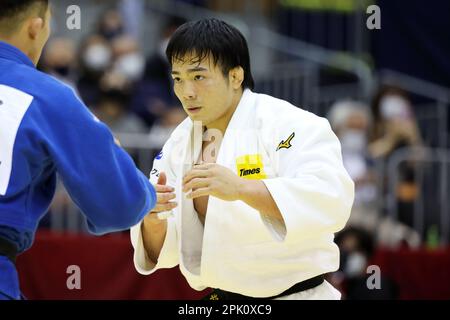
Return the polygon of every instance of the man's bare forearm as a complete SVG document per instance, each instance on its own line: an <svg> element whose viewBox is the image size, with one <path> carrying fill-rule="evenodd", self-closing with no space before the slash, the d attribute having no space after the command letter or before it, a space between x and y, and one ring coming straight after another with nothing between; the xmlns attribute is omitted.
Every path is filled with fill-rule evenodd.
<svg viewBox="0 0 450 320"><path fill-rule="evenodd" d="M147 253L148 258L154 263L156 264L165 240L166 235L167 231L167 220L159 220L153 217L146 216L141 226L141 229L144 247Z"/></svg>
<svg viewBox="0 0 450 320"><path fill-rule="evenodd" d="M239 198L247 204L257 210L266 218L272 221L275 221L284 225L284 220L280 211L269 191L263 181L257 180L247 180L243 179L243 181L239 191Z"/></svg>

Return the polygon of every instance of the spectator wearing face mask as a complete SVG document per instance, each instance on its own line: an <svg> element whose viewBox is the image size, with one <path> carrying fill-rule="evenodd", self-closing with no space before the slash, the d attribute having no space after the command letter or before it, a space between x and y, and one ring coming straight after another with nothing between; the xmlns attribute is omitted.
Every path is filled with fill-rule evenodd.
<svg viewBox="0 0 450 320"><path fill-rule="evenodd" d="M97 117L107 125L115 134L128 133L148 133L148 130L143 121L135 115L129 111L128 106L131 93L130 89L130 85L126 78L123 77L123 75L112 72L107 72L100 81L101 95L100 100L94 111Z"/></svg>
<svg viewBox="0 0 450 320"><path fill-rule="evenodd" d="M145 69L142 80L137 83L135 93L131 102L131 109L138 115L150 126L156 125L165 118L167 114L178 114L174 107L179 107L179 102L172 91L172 79L170 71L170 65L166 58L165 51L171 36L177 28L186 21L179 18L173 17L168 19L162 30L160 41L155 51L147 58Z"/></svg>
<svg viewBox="0 0 450 320"><path fill-rule="evenodd" d="M420 237L417 232L403 224L386 217L381 216L374 202L378 201L379 191L377 188L377 178L375 172L373 159L368 151L368 133L371 126L371 116L369 113L369 109L365 104L355 101L338 101L331 107L328 117L333 129L340 141L344 165L351 177L355 183L355 199L348 225L366 230L377 235L376 243L386 246L394 248L402 244L406 244L412 247L418 246L420 242ZM355 259L355 264L360 260Z"/></svg>
<svg viewBox="0 0 450 320"><path fill-rule="evenodd" d="M75 45L73 41L67 38L61 38L54 38L48 43L44 52L42 62L40 66L44 71L55 77L59 80L62 81L72 87L75 87L77 75L75 71L76 70L76 66Z"/></svg>
<svg viewBox="0 0 450 320"><path fill-rule="evenodd" d="M90 35L82 44L80 54L80 77L77 83L77 87L81 97L85 101L87 106L91 107L97 104L99 101L101 93L100 86L100 80L111 65L112 63L112 50L109 43L100 35Z"/></svg>
<svg viewBox="0 0 450 320"><path fill-rule="evenodd" d="M112 71L121 75L126 78L129 82L133 84L140 80L143 74L145 67L145 59L143 54L137 42L134 38L130 36L125 35L115 38L112 44L113 59L114 59L112 66Z"/></svg>
<svg viewBox="0 0 450 320"><path fill-rule="evenodd" d="M341 143L342 152L344 165L355 184L355 206L363 204L368 204L375 200L376 193L374 177L372 171L372 162L367 150L367 135L370 119L367 107L362 103L355 101L339 101L333 105L329 112L328 117L334 131L338 137Z"/></svg>
<svg viewBox="0 0 450 320"><path fill-rule="evenodd" d="M422 141L409 97L405 92L398 88L389 86L381 88L374 98L371 108L374 123L370 133L370 152L376 158L387 157L397 149L406 146L420 146Z"/></svg>
<svg viewBox="0 0 450 320"><path fill-rule="evenodd" d="M412 106L411 102L405 91L393 86L387 86L381 88L374 97L371 109L372 115L374 122L369 135L370 139L369 152L374 158L387 164L390 162L394 154L399 150L403 148L410 148L415 147L409 153L409 159L400 163L398 168L399 178L395 187L395 193L397 213L400 221L409 226L413 227L414 205L415 201L421 196L420 187L417 183L415 175L417 166L419 165L422 154L419 147L422 147L422 140ZM386 172L384 174L384 193L388 194L389 190L388 187L392 182L393 177Z"/></svg>
<svg viewBox="0 0 450 320"><path fill-rule="evenodd" d="M331 281L343 291L343 299L350 300L391 300L398 299L398 288L395 282L384 275L381 270L380 278L376 281L368 278L375 273L367 271L368 266L371 265L375 249L375 244L373 235L363 229L352 227L348 227L336 235L336 243L339 247L341 252L340 267L338 271L330 276ZM368 282L375 286L369 288Z"/></svg>

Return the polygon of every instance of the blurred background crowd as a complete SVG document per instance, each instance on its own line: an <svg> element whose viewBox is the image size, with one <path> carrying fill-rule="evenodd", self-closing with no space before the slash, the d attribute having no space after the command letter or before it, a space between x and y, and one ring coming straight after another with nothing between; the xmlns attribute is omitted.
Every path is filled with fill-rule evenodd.
<svg viewBox="0 0 450 320"><path fill-rule="evenodd" d="M257 92L273 95L328 119L341 142L344 164L356 184L356 199L348 227L335 237L341 251L341 269L328 277L330 281L340 288L347 299L382 298L393 299L409 297L402 290L402 277L412 264L423 259L410 256L411 252L430 253L429 259L449 247L450 235L448 141L450 90L450 47L446 32L450 27L450 3L437 0L425 8L420 0L407 1L367 0L243 0L235 1L207 0L144 0L78 1L81 11L81 30L70 30L66 27L67 9L71 1L53 1L53 35L45 49L39 68L72 86L94 114L111 128L142 170L149 173L153 159L171 132L186 116L173 91L165 49L169 38L176 28L186 21L206 17L218 17L236 26L248 40ZM85 223L61 187L48 215L41 225L41 230L77 234L86 232ZM369 290L366 285L368 264L388 259L393 256L410 257L399 261L400 265L382 275L382 290ZM367 6L377 4L381 10L381 29L371 30L366 26ZM450 270L436 279L450 289ZM419 277L435 273L431 270L418 269ZM450 298L450 292L443 290L436 298ZM449 263L450 255L447 251L443 259Z"/></svg>

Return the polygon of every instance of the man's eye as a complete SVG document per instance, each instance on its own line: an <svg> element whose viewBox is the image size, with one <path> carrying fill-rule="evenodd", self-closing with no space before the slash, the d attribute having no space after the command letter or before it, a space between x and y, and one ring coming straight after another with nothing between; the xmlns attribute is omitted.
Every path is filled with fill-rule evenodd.
<svg viewBox="0 0 450 320"><path fill-rule="evenodd" d="M178 83L181 82L181 79L177 77L175 78L173 78L174 83Z"/></svg>
<svg viewBox="0 0 450 320"><path fill-rule="evenodd" d="M200 75L197 75L193 78L196 80L203 80L204 78L204 77Z"/></svg>

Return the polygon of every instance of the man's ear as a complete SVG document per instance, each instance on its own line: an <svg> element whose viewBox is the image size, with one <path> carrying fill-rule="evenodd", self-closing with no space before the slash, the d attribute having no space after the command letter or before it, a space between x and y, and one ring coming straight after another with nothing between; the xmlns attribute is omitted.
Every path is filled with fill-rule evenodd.
<svg viewBox="0 0 450 320"><path fill-rule="evenodd" d="M44 20L42 18L38 17L33 17L35 18L30 18L28 22L28 33L31 39L35 39L38 37L39 33L45 26Z"/></svg>
<svg viewBox="0 0 450 320"><path fill-rule="evenodd" d="M237 66L229 71L229 77L232 87L237 90L238 89L240 88L242 83L244 79L244 71L242 67L241 66Z"/></svg>

